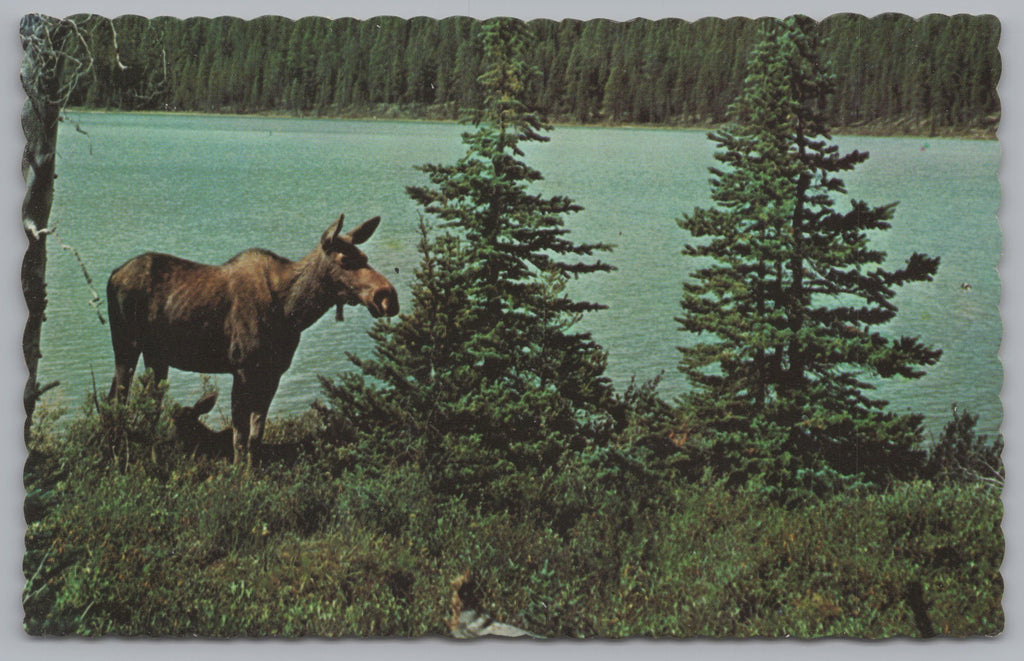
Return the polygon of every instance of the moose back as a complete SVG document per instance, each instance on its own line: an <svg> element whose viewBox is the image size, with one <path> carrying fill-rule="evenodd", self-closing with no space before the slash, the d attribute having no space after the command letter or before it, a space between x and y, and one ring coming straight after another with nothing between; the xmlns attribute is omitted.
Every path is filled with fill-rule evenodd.
<svg viewBox="0 0 1024 661"><path fill-rule="evenodd" d="M374 317L393 316L400 310L397 295L389 280L369 266L367 257L357 246L371 237L381 218L374 217L342 235L343 213L322 235L317 246L303 258L294 262L262 249L248 249L222 265L204 265L162 253L145 253L132 259L114 271L108 281L107 294L115 372L109 396L125 400L140 355L157 380L166 380L169 367L199 373L232 373L231 413L233 432L234 462L251 465L260 448L266 415L280 379L291 363L302 332L335 306L340 321L344 305L364 305Z"/></svg>

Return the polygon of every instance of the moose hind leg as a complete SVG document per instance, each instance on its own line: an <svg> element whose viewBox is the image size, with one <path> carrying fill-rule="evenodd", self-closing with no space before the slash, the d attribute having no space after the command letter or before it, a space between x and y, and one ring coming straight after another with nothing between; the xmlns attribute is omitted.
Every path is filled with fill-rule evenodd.
<svg viewBox="0 0 1024 661"><path fill-rule="evenodd" d="M108 397L111 401L115 399L122 402L126 401L128 393L141 352L141 347L137 339L138 335L130 331L117 309L111 309L110 330L115 363L115 373Z"/></svg>
<svg viewBox="0 0 1024 661"><path fill-rule="evenodd" d="M144 363L147 369L152 370L154 381L157 384L163 381L166 381L168 377L169 367L167 361L144 354Z"/></svg>
<svg viewBox="0 0 1024 661"><path fill-rule="evenodd" d="M116 398L120 402L126 401L131 383L133 378L140 353L137 349L133 347L120 351L115 350L115 373L107 399L112 401Z"/></svg>
<svg viewBox="0 0 1024 661"><path fill-rule="evenodd" d="M168 363L161 358L157 358L143 351L143 358L146 368L152 371L153 377L153 386L156 387L161 383L167 381L169 369Z"/></svg>

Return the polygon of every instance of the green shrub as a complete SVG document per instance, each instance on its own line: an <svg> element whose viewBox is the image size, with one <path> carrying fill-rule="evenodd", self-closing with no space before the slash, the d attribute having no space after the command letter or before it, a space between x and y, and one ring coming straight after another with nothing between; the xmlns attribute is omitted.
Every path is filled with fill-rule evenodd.
<svg viewBox="0 0 1024 661"><path fill-rule="evenodd" d="M983 489L939 489L926 482L903 483L884 493L845 494L793 509L773 503L756 490L727 488L723 481L704 482L702 488L680 491L680 514L658 538L655 594L673 595L678 601L653 608L645 625L662 635L753 636L826 636L879 637L924 635L921 618L934 633L959 636L997 633L1002 627L1000 563L1002 558L1001 505ZM915 584L922 586L926 608L919 619L910 597Z"/></svg>
<svg viewBox="0 0 1024 661"><path fill-rule="evenodd" d="M984 482L1001 487L1005 481L1005 473L1001 457L1004 445L1003 436L999 435L991 442L986 435L978 435L975 428L979 417L960 409L954 404L952 408L952 418L945 426L937 444L930 449L926 472L934 479L945 482Z"/></svg>
<svg viewBox="0 0 1024 661"><path fill-rule="evenodd" d="M683 457L675 462L676 469L689 480L698 479L704 470L709 470L732 487L745 487L758 490L773 501L791 507L802 506L849 491L881 491L899 481L910 481L926 475L926 452L915 448L905 448L870 435L848 439L841 443L829 443L801 425L787 429L755 418L743 432L692 434Z"/></svg>
<svg viewBox="0 0 1024 661"><path fill-rule="evenodd" d="M165 453L160 451L173 442L169 419L162 415L167 382L155 383L151 370L147 370L133 381L128 397L125 402L107 400L94 394L86 402L85 414L70 423L67 439L70 446L81 451L80 460L97 465L108 465L124 471L131 465L145 466L150 470L157 469Z"/></svg>
<svg viewBox="0 0 1024 661"><path fill-rule="evenodd" d="M82 415L63 426L39 425L30 442L30 461L26 469L26 504L32 514L26 536L25 572L27 579L24 598L27 630L33 633L146 633L159 619L159 613L194 572L224 557L257 556L282 535L308 536L324 529L332 518L336 488L305 461L288 470L274 466L253 477L226 463L189 459L179 446L157 400L163 393L144 375L133 388L127 403L93 401Z"/></svg>

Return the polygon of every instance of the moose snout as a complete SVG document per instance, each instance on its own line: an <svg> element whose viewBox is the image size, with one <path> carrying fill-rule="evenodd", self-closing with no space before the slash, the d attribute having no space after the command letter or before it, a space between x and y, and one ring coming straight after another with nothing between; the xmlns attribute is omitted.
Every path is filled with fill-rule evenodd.
<svg viewBox="0 0 1024 661"><path fill-rule="evenodd" d="M399 303L397 293L393 287L380 288L374 293L372 306L370 306L371 314L376 317L385 316L391 317L399 313Z"/></svg>

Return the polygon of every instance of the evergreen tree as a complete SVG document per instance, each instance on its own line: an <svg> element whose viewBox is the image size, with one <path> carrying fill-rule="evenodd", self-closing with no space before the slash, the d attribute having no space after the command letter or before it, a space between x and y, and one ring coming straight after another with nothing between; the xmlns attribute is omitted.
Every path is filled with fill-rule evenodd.
<svg viewBox="0 0 1024 661"><path fill-rule="evenodd" d="M625 82L627 77L626 66L622 57L622 50L617 42L612 50L610 71L604 89L602 108L602 114L611 122L622 121L626 112L627 99L624 93L625 89Z"/></svg>
<svg viewBox="0 0 1024 661"><path fill-rule="evenodd" d="M847 192L837 175L864 161L868 154L856 151L841 156L821 115L834 82L819 62L820 47L809 19L797 17L768 23L762 40L749 59L744 89L731 109L735 124L709 136L719 146L715 157L724 167L711 169L713 208L698 208L678 222L697 242L682 251L704 265L684 287L681 328L698 336L698 343L683 348L680 366L695 388L682 402L705 431L741 437L745 454L783 466L790 477L805 468L874 479L897 470L885 464L904 455L919 438L921 416L886 413L886 402L870 396L875 378L923 376L922 367L936 363L941 354L913 338L890 339L877 331L898 312L891 301L900 285L931 280L940 260L914 253L901 270L885 270L886 253L870 248L867 232L889 228L895 204L873 207L855 200L846 212L836 209L836 199Z"/></svg>
<svg viewBox="0 0 1024 661"><path fill-rule="evenodd" d="M380 322L371 332L376 344L375 361L353 359L371 381L354 374L324 385L353 438L389 460L410 460L424 470L438 492L464 495L486 506L508 508L521 501L530 481L558 464L567 451L589 447L607 421L604 413L612 396L609 379L604 376L605 355L588 334L570 330L580 315L603 306L571 300L564 292L568 280L579 274L611 269L603 261L583 260L608 246L571 242L563 216L581 209L565 196L543 197L527 190L542 175L523 161L522 144L547 140L541 133L549 128L523 99L530 72L523 59L530 35L525 23L499 18L480 26L486 70L478 82L486 95L473 130L462 135L468 153L454 165L422 165L431 185L407 189L410 195L443 229L435 238L422 220L421 262L412 291L412 308L395 323Z"/></svg>

